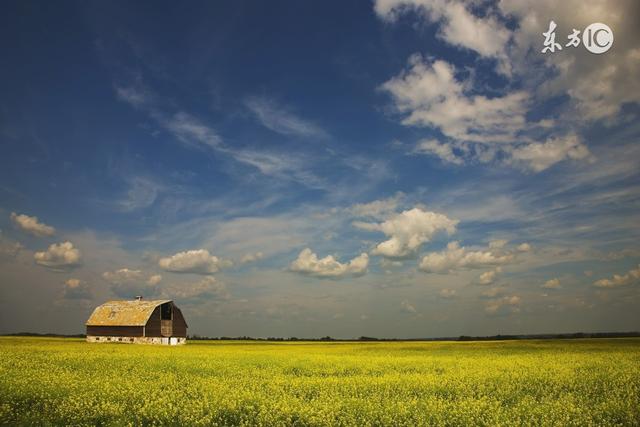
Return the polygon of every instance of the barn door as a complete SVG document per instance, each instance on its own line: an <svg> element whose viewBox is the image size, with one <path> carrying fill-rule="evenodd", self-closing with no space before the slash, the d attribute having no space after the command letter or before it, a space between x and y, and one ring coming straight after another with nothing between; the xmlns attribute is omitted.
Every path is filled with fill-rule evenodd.
<svg viewBox="0 0 640 427"><path fill-rule="evenodd" d="M172 303L166 303L161 305L161 336L165 337L169 337L173 334L172 327L172 322L173 316Z"/></svg>

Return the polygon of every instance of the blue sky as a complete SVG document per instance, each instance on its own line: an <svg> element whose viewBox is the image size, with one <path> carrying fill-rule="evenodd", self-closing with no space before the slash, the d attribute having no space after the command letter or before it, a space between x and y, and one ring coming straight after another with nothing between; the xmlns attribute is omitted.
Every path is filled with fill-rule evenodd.
<svg viewBox="0 0 640 427"><path fill-rule="evenodd" d="M640 41L637 25L638 6L631 2L585 5L581 2L472 2L403 0L341 2L193 2L187 6L169 2L6 2L1 6L0 45L5 59L0 78L0 331L79 332L92 307L108 299L172 297L184 310L193 333L210 335L380 337L415 337L547 332L637 330L640 275L639 223ZM582 29L594 22L607 23L615 35L611 50L596 56L581 45L543 54L544 33L552 20L558 24L556 39L563 44L573 28Z"/></svg>

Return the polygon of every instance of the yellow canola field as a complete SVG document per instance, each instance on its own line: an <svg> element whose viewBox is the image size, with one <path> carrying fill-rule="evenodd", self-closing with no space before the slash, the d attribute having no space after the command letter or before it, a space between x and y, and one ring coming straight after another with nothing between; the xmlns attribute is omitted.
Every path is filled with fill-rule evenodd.
<svg viewBox="0 0 640 427"><path fill-rule="evenodd" d="M173 347L123 344L90 344L74 339L0 337L0 425L127 425L396 426L540 425L587 426L640 425L640 339L472 342L373 342L343 343L206 341Z"/></svg>

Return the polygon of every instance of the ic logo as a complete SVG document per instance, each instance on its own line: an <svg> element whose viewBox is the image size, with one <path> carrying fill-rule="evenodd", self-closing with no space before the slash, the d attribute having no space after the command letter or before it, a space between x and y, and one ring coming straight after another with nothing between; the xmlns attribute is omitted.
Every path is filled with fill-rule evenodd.
<svg viewBox="0 0 640 427"><path fill-rule="evenodd" d="M577 48L581 42L588 51L595 54L601 54L607 52L611 47L614 41L613 32L610 27L602 23L593 23L586 27L582 34L582 41L580 37L581 30L573 28L572 33L567 36L568 42L563 46L560 42L556 41L556 32L557 24L551 20L547 31L542 33L544 37L543 48L540 53L555 53L556 51L562 51L563 47L568 48Z"/></svg>
<svg viewBox="0 0 640 427"><path fill-rule="evenodd" d="M592 23L583 31L582 38L583 44L589 52L596 54L601 54L608 51L611 47L614 40L613 33L610 27L602 23Z"/></svg>

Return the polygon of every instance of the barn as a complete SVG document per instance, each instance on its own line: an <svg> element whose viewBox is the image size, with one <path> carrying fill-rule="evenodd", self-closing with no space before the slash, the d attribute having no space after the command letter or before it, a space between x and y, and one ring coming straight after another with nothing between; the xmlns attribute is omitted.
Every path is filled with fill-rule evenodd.
<svg viewBox="0 0 640 427"><path fill-rule="evenodd" d="M139 296L134 300L110 301L95 308L86 323L86 336L87 342L96 343L111 342L173 345L186 343L187 331L187 325L180 309L170 300L144 300Z"/></svg>

